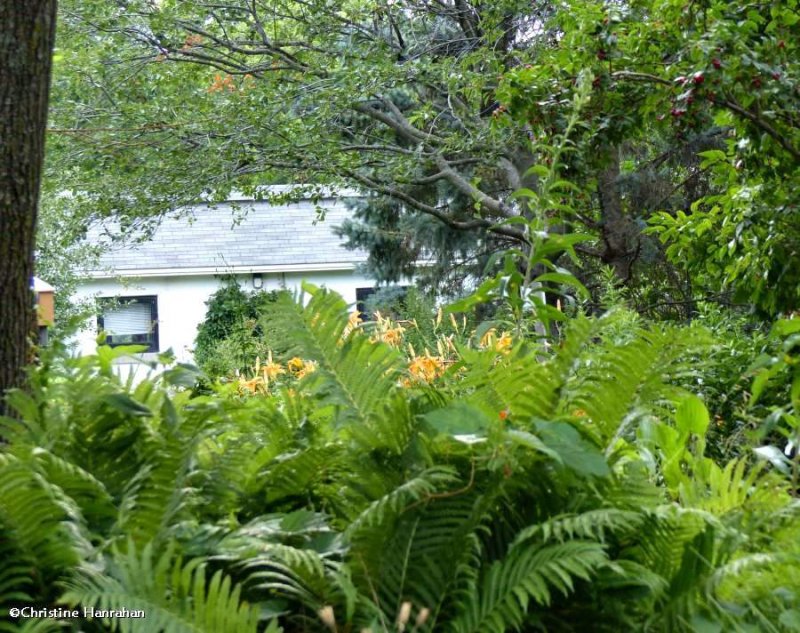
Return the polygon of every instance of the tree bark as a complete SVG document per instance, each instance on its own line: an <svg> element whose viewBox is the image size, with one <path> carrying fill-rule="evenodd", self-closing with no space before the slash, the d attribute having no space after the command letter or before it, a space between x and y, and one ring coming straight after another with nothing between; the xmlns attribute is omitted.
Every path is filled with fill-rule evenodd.
<svg viewBox="0 0 800 633"><path fill-rule="evenodd" d="M30 358L30 338L36 325L31 287L34 265L35 231L44 152L47 112L56 17L56 0L0 0L0 413L5 412L2 397L9 388L24 385L24 368Z"/></svg>
<svg viewBox="0 0 800 633"><path fill-rule="evenodd" d="M620 164L618 151L614 148L609 158L609 162L599 175L598 182L598 193L601 215L600 231L603 246L601 260L613 268L618 278L624 282L628 282L632 274L632 268L640 249L640 233L629 215L625 213L619 190Z"/></svg>

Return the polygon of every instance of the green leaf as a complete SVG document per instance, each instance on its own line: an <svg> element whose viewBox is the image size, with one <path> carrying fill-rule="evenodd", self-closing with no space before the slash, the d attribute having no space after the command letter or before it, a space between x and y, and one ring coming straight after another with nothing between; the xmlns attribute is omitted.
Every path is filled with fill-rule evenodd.
<svg viewBox="0 0 800 633"><path fill-rule="evenodd" d="M800 631L800 612L796 609L790 609L782 612L778 619L779 623L791 631Z"/></svg>
<svg viewBox="0 0 800 633"><path fill-rule="evenodd" d="M560 464L564 463L559 453L545 444L540 438L533 434L525 431L512 429L506 432L506 436L515 443L535 450L551 457Z"/></svg>
<svg viewBox="0 0 800 633"><path fill-rule="evenodd" d="M435 410L424 415L423 418L433 429L439 433L455 436L473 437L475 438L484 437L490 425L490 420L484 412L476 407L463 402L453 402L446 407Z"/></svg>
<svg viewBox="0 0 800 633"><path fill-rule="evenodd" d="M105 396L103 399L108 405L124 414L136 417L152 417L153 413L148 407L132 398L126 394L122 393L116 393Z"/></svg>
<svg viewBox="0 0 800 633"><path fill-rule="evenodd" d="M198 368L192 365L182 363L165 371L162 375L167 384L180 387L191 388L195 386L201 374Z"/></svg>
<svg viewBox="0 0 800 633"><path fill-rule="evenodd" d="M783 337L787 337L793 334L800 332L800 318L794 319L781 319L777 321L773 327L773 332L778 336Z"/></svg>
<svg viewBox="0 0 800 633"><path fill-rule="evenodd" d="M577 291L581 298L588 299L590 294L584 285L573 275L569 273L559 272L548 272L540 275L535 278L535 282L552 282L569 286L574 287Z"/></svg>
<svg viewBox="0 0 800 633"><path fill-rule="evenodd" d="M511 199L524 198L538 198L539 194L531 189L527 188L521 188L512 193Z"/></svg>
<svg viewBox="0 0 800 633"><path fill-rule="evenodd" d="M579 474L587 476L605 477L610 475L610 470L603 454L598 448L582 437L580 433L570 424L562 422L536 422L536 428L539 436L544 444L558 454L564 465Z"/></svg>
<svg viewBox="0 0 800 633"><path fill-rule="evenodd" d="M550 171L549 168L541 164L536 164L531 167L525 172L524 177L535 175L545 178L549 175Z"/></svg>
<svg viewBox="0 0 800 633"><path fill-rule="evenodd" d="M704 404L700 398L694 395L689 395L682 400L678 406L676 413L676 425L679 431L686 433L690 432L700 436L704 436L708 428L710 421L708 412Z"/></svg>

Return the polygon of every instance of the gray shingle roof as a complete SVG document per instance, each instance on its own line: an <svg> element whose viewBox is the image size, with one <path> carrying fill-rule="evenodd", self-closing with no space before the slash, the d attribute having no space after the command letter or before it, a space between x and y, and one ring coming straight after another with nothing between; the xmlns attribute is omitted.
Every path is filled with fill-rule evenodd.
<svg viewBox="0 0 800 633"><path fill-rule="evenodd" d="M212 207L203 205L192 208L192 217L166 217L156 229L150 241L117 243L111 241L108 235L115 232L113 227L101 224L93 226L86 237L91 244L107 244L110 248L101 256L100 267L92 276L155 274L159 271L181 274L180 270L198 272L220 272L243 270L318 270L324 268L350 268L366 259L366 252L346 250L341 244L342 239L333 233L333 228L341 224L350 214L343 200L327 198L315 204L309 201L290 204L274 205L267 202L220 203ZM325 210L325 220L316 222L318 206Z"/></svg>

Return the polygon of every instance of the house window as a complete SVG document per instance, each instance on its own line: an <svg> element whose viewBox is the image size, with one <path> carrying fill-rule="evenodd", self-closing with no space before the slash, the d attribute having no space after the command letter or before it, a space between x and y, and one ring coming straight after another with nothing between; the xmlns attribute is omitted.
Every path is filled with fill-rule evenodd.
<svg viewBox="0 0 800 633"><path fill-rule="evenodd" d="M127 345L147 345L147 352L159 352L158 333L157 296L140 296L138 297L124 297L114 300L102 300L100 304L100 313L98 317L98 329L106 333L106 344L110 346Z"/></svg>
<svg viewBox="0 0 800 633"><path fill-rule="evenodd" d="M376 292L376 288L356 288L356 308L360 314L362 321L371 320L371 314L367 314L366 303L367 299Z"/></svg>

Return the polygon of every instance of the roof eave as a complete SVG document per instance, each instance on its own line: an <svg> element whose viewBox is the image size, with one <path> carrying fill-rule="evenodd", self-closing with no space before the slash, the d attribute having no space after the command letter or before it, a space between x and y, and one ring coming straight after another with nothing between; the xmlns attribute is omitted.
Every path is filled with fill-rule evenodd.
<svg viewBox="0 0 800 633"><path fill-rule="evenodd" d="M88 271L86 277L93 279L133 278L148 277L170 277L245 274L261 273L266 274L349 271L354 270L360 262L351 262L337 262L294 264L225 266L152 268L101 270Z"/></svg>

